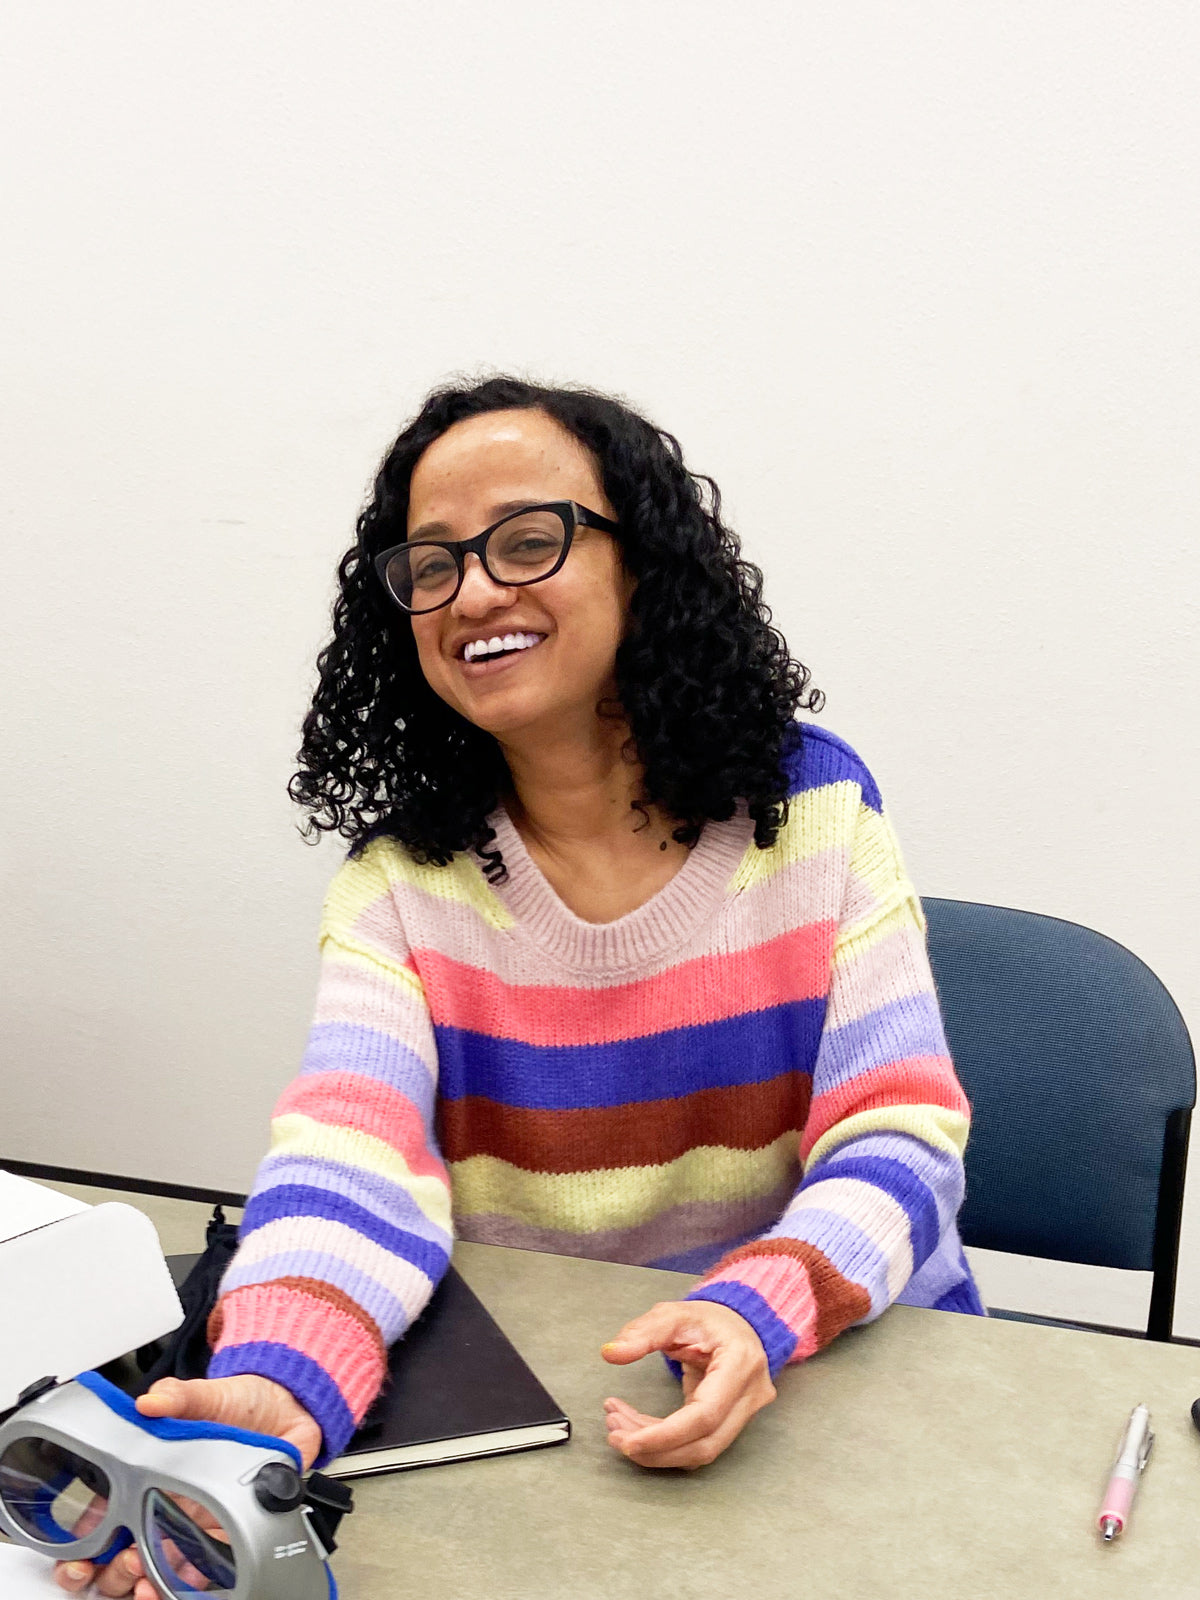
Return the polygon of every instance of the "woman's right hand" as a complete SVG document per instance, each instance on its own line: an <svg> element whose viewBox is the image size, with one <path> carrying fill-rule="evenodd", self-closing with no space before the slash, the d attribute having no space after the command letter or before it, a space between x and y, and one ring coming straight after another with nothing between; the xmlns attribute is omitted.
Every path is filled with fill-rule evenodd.
<svg viewBox="0 0 1200 1600"><path fill-rule="evenodd" d="M312 1465L322 1445L319 1425L286 1388L258 1375L241 1375L227 1378L184 1380L168 1378L159 1381L135 1402L139 1411L147 1417L166 1417L223 1424L278 1437L298 1448L305 1471ZM86 1561L58 1562L55 1568L56 1582L69 1593L81 1593L95 1580L95 1593L105 1596L132 1596L132 1600L157 1600L156 1591L145 1574L136 1547L132 1546L100 1569Z"/></svg>

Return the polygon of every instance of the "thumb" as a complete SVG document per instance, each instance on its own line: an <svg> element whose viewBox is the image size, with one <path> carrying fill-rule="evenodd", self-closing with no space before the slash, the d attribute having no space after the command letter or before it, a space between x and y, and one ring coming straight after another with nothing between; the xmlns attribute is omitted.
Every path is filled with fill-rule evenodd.
<svg viewBox="0 0 1200 1600"><path fill-rule="evenodd" d="M148 1417L166 1417L228 1425L284 1439L299 1449L306 1471L321 1448L321 1431L318 1423L295 1397L279 1384L258 1375L244 1374L214 1379L190 1379L164 1378L155 1383L136 1403L141 1414Z"/></svg>
<svg viewBox="0 0 1200 1600"><path fill-rule="evenodd" d="M678 1317L675 1308L663 1305L658 1307L626 1324L615 1337L601 1347L601 1355L608 1363L624 1365L637 1361L654 1351L665 1348L673 1342Z"/></svg>
<svg viewBox="0 0 1200 1600"><path fill-rule="evenodd" d="M639 1336L636 1332L623 1331L601 1346L601 1354L603 1359L611 1364L628 1364L643 1358L654 1347L644 1335Z"/></svg>
<svg viewBox="0 0 1200 1600"><path fill-rule="evenodd" d="M137 1398L136 1405L140 1413L149 1417L169 1417L188 1420L207 1421L219 1421L220 1399L208 1392L215 1386L209 1379L184 1380L168 1377L158 1381L145 1393Z"/></svg>

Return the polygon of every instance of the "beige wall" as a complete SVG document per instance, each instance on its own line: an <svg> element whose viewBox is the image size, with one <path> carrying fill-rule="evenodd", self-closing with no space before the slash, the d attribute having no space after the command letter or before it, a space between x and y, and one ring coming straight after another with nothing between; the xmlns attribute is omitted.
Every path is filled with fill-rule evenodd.
<svg viewBox="0 0 1200 1600"><path fill-rule="evenodd" d="M336 855L299 845L283 789L339 554L379 452L430 383L456 370L508 366L622 390L680 435L695 466L716 474L789 639L829 694L826 723L858 745L880 777L922 890L1037 908L1103 928L1157 968L1200 1034L1195 932L1197 340L1197 19L1188 3L782 3L438 4L118 4L97 8L20 2L6 14L0 107L5 145L0 643L6 803L0 833L0 1154L238 1188L250 1182L272 1097L297 1064L310 1005L318 898ZM1200 1334L1200 1198L1187 1232L1180 1328ZM1066 1295L1067 1278L1017 1264L1010 1298ZM1096 1314L1120 1318L1141 1286L1089 1278Z"/></svg>

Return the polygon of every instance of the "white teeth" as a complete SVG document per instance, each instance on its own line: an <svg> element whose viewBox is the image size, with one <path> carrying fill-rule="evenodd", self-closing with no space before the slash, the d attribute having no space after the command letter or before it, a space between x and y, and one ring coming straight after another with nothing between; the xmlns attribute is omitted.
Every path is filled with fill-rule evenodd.
<svg viewBox="0 0 1200 1600"><path fill-rule="evenodd" d="M463 659L468 662L507 650L517 650L530 648L540 643L544 636L537 634L514 633L503 636L494 636L487 640L481 639L469 642L463 648Z"/></svg>

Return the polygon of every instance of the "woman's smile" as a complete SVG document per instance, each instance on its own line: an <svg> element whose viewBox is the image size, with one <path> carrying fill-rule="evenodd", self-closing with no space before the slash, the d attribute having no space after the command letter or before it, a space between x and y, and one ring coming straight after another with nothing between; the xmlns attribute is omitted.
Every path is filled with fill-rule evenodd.
<svg viewBox="0 0 1200 1600"><path fill-rule="evenodd" d="M549 636L545 633L526 631L507 631L503 634L482 635L469 641L457 651L455 657L463 673L470 679L491 676L513 667L540 647Z"/></svg>

